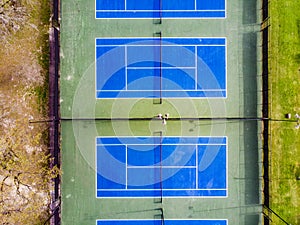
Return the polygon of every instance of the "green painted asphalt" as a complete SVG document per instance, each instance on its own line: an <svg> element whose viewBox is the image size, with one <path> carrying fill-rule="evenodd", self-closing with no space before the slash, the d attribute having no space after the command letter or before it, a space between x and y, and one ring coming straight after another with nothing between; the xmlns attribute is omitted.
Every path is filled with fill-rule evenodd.
<svg viewBox="0 0 300 225"><path fill-rule="evenodd" d="M95 19L95 0L61 0L61 75L60 79L61 117L62 184L61 188L62 200L62 225L95 225L97 219L151 219L157 216L157 208L164 207L165 218L228 219L229 224L248 225L261 224L262 217L261 150L261 123L255 120L227 120L226 118L261 118L261 64L260 1L251 0L227 0L227 19L163 19L162 24L156 24L150 19ZM100 136L150 136L157 131L161 131L166 136L228 136L228 180L229 196L225 198L183 198L163 199L163 207L153 199L97 199L95 188L95 137ZM162 32L163 37L227 37L227 85L228 97L224 99L163 99L163 104L154 104L153 99L109 99L101 100L95 98L95 37L152 37L155 32ZM158 120L137 120L129 121L125 118L154 118L158 113L170 113L170 118L186 118L182 120L169 121L165 127ZM194 118L225 118L219 120L198 120ZM126 120L93 120L95 119L123 118Z"/></svg>

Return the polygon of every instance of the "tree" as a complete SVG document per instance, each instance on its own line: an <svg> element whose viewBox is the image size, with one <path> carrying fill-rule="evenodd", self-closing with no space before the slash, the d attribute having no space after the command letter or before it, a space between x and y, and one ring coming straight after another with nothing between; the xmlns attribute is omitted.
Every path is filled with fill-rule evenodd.
<svg viewBox="0 0 300 225"><path fill-rule="evenodd" d="M0 217L3 224L12 224L16 225L21 224L38 224L47 220L50 201L49 186L53 177L57 176L58 172L58 168L49 169L49 162L50 158L42 148L41 139L41 135L34 132L29 126L27 121L16 121L13 125L0 140Z"/></svg>

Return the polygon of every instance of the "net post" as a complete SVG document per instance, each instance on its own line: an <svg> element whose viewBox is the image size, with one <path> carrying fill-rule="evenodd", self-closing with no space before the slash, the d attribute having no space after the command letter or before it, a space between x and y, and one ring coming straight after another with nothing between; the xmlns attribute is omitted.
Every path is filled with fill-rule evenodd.
<svg viewBox="0 0 300 225"><path fill-rule="evenodd" d="M159 14L158 18L155 18L154 20L154 24L162 24L163 10L162 11L163 3L162 1L164 0L158 0L159 2Z"/></svg>
<svg viewBox="0 0 300 225"><path fill-rule="evenodd" d="M161 225L164 225L164 211L163 207L160 208L161 212Z"/></svg>
<svg viewBox="0 0 300 225"><path fill-rule="evenodd" d="M159 24L162 24L162 1L164 0L159 0Z"/></svg>

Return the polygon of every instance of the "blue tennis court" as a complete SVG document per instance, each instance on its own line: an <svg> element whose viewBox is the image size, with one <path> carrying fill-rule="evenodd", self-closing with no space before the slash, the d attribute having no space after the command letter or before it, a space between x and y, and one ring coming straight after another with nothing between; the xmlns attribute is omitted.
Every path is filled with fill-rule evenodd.
<svg viewBox="0 0 300 225"><path fill-rule="evenodd" d="M149 0L145 1L137 0L96 0L96 18L164 18L226 18L226 4L225 0L157 0Z"/></svg>
<svg viewBox="0 0 300 225"><path fill-rule="evenodd" d="M227 94L226 65L226 38L96 38L96 98L185 98L189 97L194 98L226 98Z"/></svg>
<svg viewBox="0 0 300 225"><path fill-rule="evenodd" d="M163 220L163 223L162 220L98 220L96 225L143 225L190 225L227 225L227 220Z"/></svg>
<svg viewBox="0 0 300 225"><path fill-rule="evenodd" d="M97 169L96 180L97 197L184 197L227 197L227 137L122 137L98 137L96 140L96 165Z"/></svg>

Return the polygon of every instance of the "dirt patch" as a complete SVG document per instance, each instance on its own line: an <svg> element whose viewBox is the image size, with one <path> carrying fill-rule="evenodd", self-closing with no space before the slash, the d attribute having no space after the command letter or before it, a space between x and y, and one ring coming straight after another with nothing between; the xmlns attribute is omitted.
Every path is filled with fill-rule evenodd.
<svg viewBox="0 0 300 225"><path fill-rule="evenodd" d="M0 220L6 224L38 224L48 220L49 205L50 203L49 186L51 178L56 175L54 170L49 170L48 133L48 123L30 123L30 121L39 121L47 119L47 80L48 70L47 66L48 52L47 48L50 11L49 2L42 0L29 0L25 1L11 0L0 0L0 45L3 46L0 50L0 140L0 203ZM19 12L17 16L14 17L14 12ZM15 10L10 11L10 7Z"/></svg>

